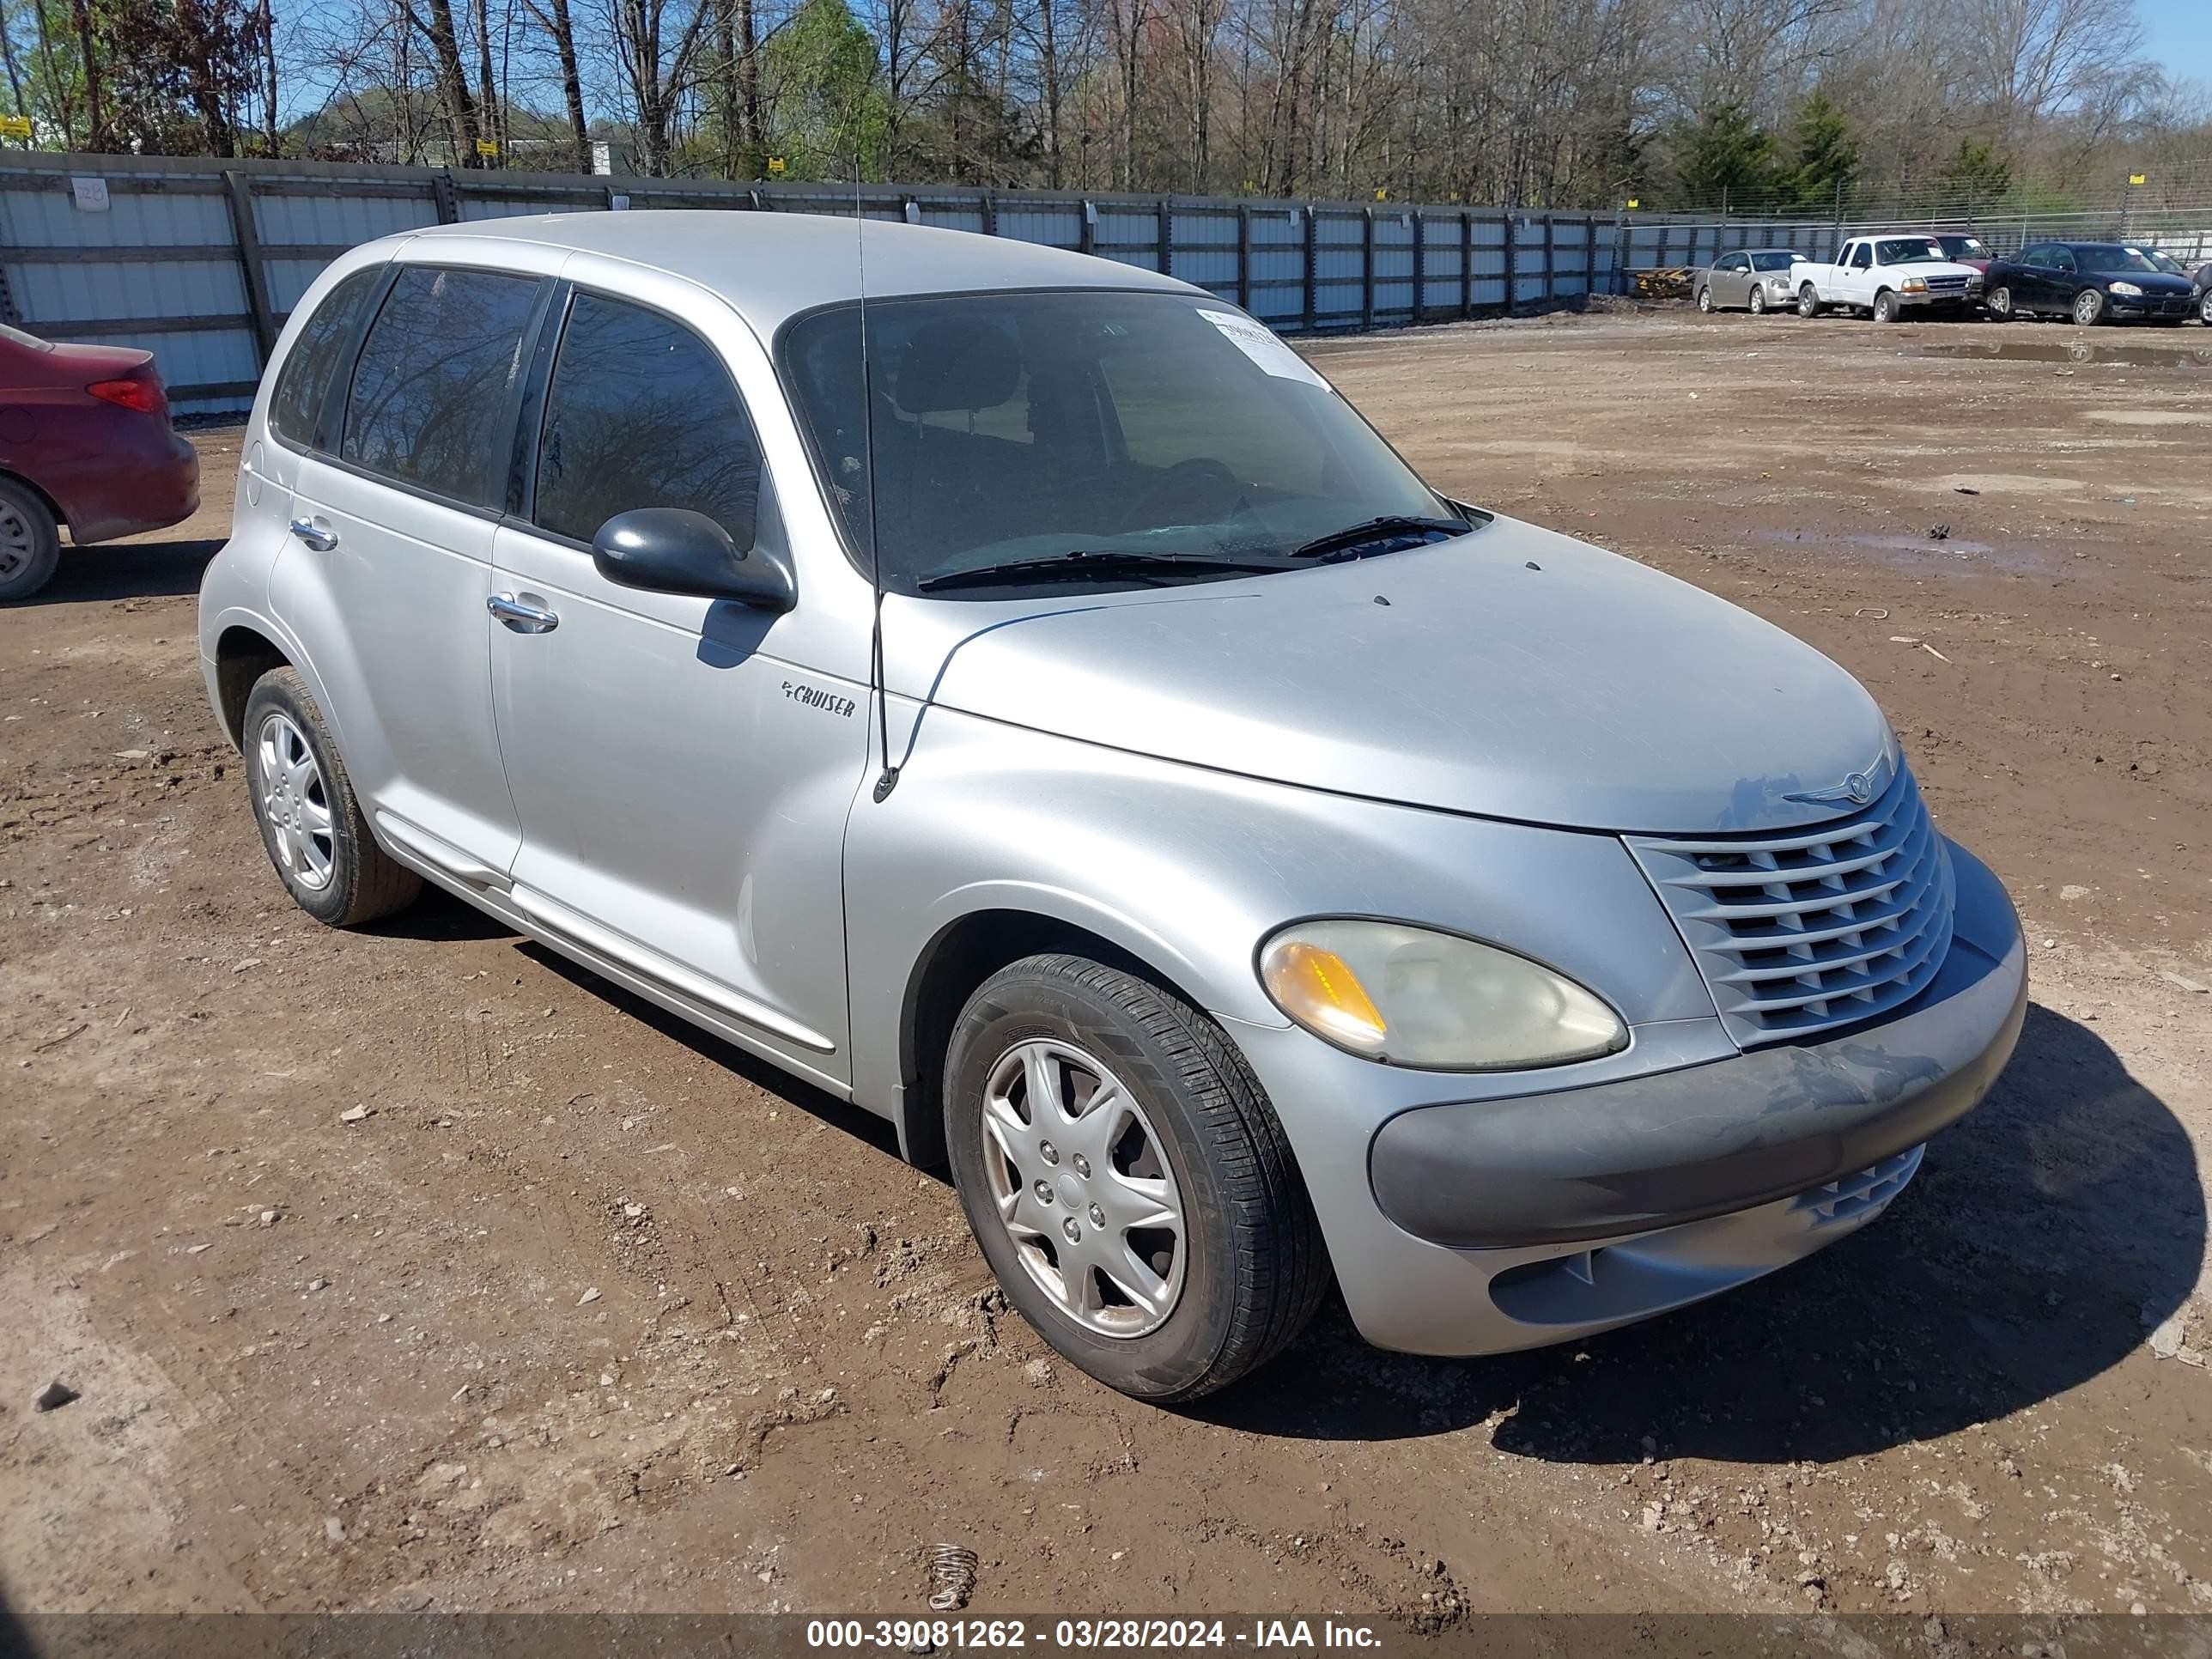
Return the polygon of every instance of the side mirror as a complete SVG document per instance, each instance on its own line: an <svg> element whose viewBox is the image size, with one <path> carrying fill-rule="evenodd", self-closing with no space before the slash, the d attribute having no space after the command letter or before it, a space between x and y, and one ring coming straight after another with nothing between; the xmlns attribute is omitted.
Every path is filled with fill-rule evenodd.
<svg viewBox="0 0 2212 1659"><path fill-rule="evenodd" d="M721 525L701 512L684 508L651 507L629 510L609 519L594 537L592 553L596 568L611 582L637 588L727 599L778 612L789 611L796 603L795 582L788 562L779 554L760 545L744 552Z"/></svg>

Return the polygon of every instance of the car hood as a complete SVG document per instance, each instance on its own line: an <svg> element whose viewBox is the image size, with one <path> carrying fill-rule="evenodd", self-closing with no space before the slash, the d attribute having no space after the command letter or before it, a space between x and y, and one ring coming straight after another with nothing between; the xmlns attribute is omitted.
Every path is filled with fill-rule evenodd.
<svg viewBox="0 0 2212 1659"><path fill-rule="evenodd" d="M890 685L951 708L1086 742L1301 787L1443 810L1589 830L1664 832L1765 830L1814 823L1849 809L1838 789L1855 772L1876 771L1893 741L1882 713L1851 676L1790 634L1697 588L1625 558L1526 524L1500 518L1470 536L1377 558L1260 578L1012 605L901 599L884 621Z"/></svg>

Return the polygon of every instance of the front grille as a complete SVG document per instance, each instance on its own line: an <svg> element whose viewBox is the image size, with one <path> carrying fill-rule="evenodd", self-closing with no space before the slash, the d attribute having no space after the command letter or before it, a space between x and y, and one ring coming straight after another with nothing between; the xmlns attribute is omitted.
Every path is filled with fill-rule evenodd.
<svg viewBox="0 0 2212 1659"><path fill-rule="evenodd" d="M1936 276L1927 278L1929 292L1963 292L1971 279L1962 276Z"/></svg>
<svg viewBox="0 0 2212 1659"><path fill-rule="evenodd" d="M1950 860L1910 774L1902 769L1884 796L1868 809L1825 824L1779 835L1625 838L1690 946L1729 1034L1743 1048L1796 1038L1877 1017L1910 1000L1936 977L1951 940L1954 897Z"/></svg>

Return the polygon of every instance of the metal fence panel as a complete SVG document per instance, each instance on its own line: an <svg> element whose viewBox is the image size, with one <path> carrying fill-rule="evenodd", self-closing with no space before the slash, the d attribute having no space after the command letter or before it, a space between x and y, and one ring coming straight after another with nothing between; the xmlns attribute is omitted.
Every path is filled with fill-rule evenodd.
<svg viewBox="0 0 2212 1659"><path fill-rule="evenodd" d="M0 156L0 316L55 335L129 343L153 351L181 412L242 409L278 329L317 275L343 250L380 236L441 223L624 206L853 214L855 193L831 184L750 185L719 181L125 156L60 156L35 153ZM1695 234L1478 208L866 187L857 208L870 219L939 226L1085 252L1191 282L1288 332L1370 328L1582 300ZM71 175L104 179L110 191L105 210L78 204Z"/></svg>

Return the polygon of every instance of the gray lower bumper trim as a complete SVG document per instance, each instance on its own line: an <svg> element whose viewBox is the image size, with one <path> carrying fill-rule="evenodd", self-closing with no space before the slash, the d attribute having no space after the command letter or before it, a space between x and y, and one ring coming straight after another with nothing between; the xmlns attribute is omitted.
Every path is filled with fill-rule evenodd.
<svg viewBox="0 0 2212 1659"><path fill-rule="evenodd" d="M1745 1209L1837 1180L1923 1141L1976 1105L2008 1060L2022 1026L2027 1002L2025 952L2015 924L2002 958L1958 939L1942 972L1912 1010L1881 1025L1824 1044L1778 1047L1657 1076L1540 1096L1419 1108L1388 1120L1370 1144L1370 1180L1379 1207L1399 1225L1425 1241L1461 1248L1522 1247L1614 1237Z"/></svg>

